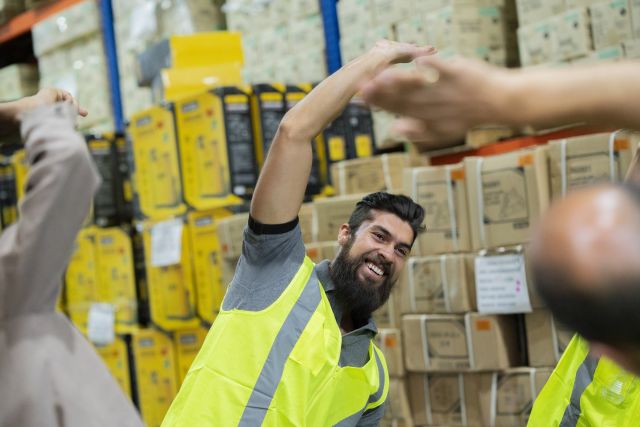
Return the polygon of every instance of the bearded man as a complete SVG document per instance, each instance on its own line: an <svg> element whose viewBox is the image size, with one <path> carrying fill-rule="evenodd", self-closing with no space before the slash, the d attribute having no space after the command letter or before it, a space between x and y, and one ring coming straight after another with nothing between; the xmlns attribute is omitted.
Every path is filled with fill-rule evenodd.
<svg viewBox="0 0 640 427"><path fill-rule="evenodd" d="M357 91L363 79L372 78L393 63L411 61L417 57L433 53L435 49L384 41L378 43L370 52L350 63L321 83L285 116L270 148L252 200L248 226L245 231L242 255L219 314L164 421L162 426L259 426L376 426L381 420L388 389L388 374L382 353L372 342L377 330L370 314L385 302L406 261L424 218L424 210L407 197L385 193L369 194L358 203L348 222L339 228L338 239L341 249L336 259L315 265L306 257L297 216L303 200L312 162L312 141L347 104Z"/></svg>

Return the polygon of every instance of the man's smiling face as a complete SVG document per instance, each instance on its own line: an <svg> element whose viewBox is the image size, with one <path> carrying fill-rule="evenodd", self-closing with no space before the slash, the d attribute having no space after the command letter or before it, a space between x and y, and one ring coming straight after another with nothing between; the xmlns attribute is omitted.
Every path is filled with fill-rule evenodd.
<svg viewBox="0 0 640 427"><path fill-rule="evenodd" d="M381 211L372 210L372 219L364 221L357 230L353 233L346 224L341 227L339 235L339 242L342 247L340 253L332 263L331 268L331 275L337 289L344 301L356 316L366 316L385 303L409 255L414 236L411 226L394 214Z"/></svg>

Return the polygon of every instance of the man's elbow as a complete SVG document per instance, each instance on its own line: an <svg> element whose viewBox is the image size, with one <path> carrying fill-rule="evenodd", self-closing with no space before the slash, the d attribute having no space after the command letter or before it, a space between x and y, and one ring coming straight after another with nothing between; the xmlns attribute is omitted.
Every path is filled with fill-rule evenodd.
<svg viewBox="0 0 640 427"><path fill-rule="evenodd" d="M281 140L295 142L307 142L313 139L315 135L312 135L309 131L308 127L305 126L303 120L299 120L287 114L286 113L279 125L277 138Z"/></svg>

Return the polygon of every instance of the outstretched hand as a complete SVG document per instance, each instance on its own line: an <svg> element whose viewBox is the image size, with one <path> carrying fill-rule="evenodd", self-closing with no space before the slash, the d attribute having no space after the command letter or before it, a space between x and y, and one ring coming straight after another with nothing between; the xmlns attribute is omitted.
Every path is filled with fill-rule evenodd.
<svg viewBox="0 0 640 427"><path fill-rule="evenodd" d="M60 102L72 104L80 116L85 117L88 115L88 111L80 106L79 105L77 100L67 91L56 88L43 88L36 94L32 96L24 98L19 101L19 111L17 112L18 116L25 112L35 108Z"/></svg>
<svg viewBox="0 0 640 427"><path fill-rule="evenodd" d="M389 64L407 63L422 57L435 54L438 51L432 46L417 46L413 44L384 40L379 40L371 50L382 53L387 59Z"/></svg>
<svg viewBox="0 0 640 427"><path fill-rule="evenodd" d="M413 141L432 147L444 146L460 140L470 128L482 124L500 122L502 113L508 101L506 89L511 82L511 72L474 60L459 58L449 61L433 56L422 56L416 58L417 67L412 70L388 69L382 72L362 87L361 94L366 101L373 105L404 116L396 122L392 131Z"/></svg>

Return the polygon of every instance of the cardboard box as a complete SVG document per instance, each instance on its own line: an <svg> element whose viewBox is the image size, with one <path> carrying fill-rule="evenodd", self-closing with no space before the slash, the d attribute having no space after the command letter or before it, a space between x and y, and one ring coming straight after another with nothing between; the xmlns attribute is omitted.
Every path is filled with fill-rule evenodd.
<svg viewBox="0 0 640 427"><path fill-rule="evenodd" d="M516 0L516 6L519 26L524 26L538 22L559 14L565 10L566 5L564 0L554 0L550 1L546 0Z"/></svg>
<svg viewBox="0 0 640 427"><path fill-rule="evenodd" d="M465 178L464 164L460 163L456 165L405 169L403 190L425 209L425 232L419 235L417 241L419 245L421 255L427 255L452 252L463 252L471 249L471 240L467 202L467 192Z"/></svg>
<svg viewBox="0 0 640 427"><path fill-rule="evenodd" d="M589 7L594 47L597 50L623 42L625 40L633 38L630 12L630 4L628 0L613 0L595 4Z"/></svg>
<svg viewBox="0 0 640 427"><path fill-rule="evenodd" d="M398 285L399 291L399 306L402 314L417 313L463 313L475 310L475 279L473 269L473 257L465 254L451 254L447 255L423 257L410 257L403 272L401 281Z"/></svg>
<svg viewBox="0 0 640 427"><path fill-rule="evenodd" d="M136 270L139 298L142 302L144 317L148 317L149 321L163 330L170 331L197 327L201 322L196 316L196 294L193 276L192 256L188 232L182 226L182 217L167 221L147 221L136 224L137 233L134 237L134 241L136 260ZM169 245L180 245L179 259L174 263L165 256L159 259L158 254L166 251ZM171 231L168 230L167 224L171 224ZM151 237L157 234L161 237ZM173 241L174 236L178 241Z"/></svg>
<svg viewBox="0 0 640 427"><path fill-rule="evenodd" d="M381 328L375 338L377 346L381 349L385 357L389 374L391 377L403 377L405 373L404 365L404 361L402 349L402 344L401 329Z"/></svg>
<svg viewBox="0 0 640 427"><path fill-rule="evenodd" d="M640 38L640 0L630 0L630 8L632 27L633 36L636 40Z"/></svg>
<svg viewBox="0 0 640 427"><path fill-rule="evenodd" d="M547 63L552 61L554 57L554 45L553 47L554 27L550 19L547 19L523 26L517 29L518 42L520 58L520 62L523 67Z"/></svg>
<svg viewBox="0 0 640 427"><path fill-rule="evenodd" d="M97 291L98 285L97 266L95 250L95 230L91 228L84 228L79 231L74 244L74 249L66 269L65 276L65 287L64 287L67 310L71 321L83 334L87 335L88 321L88 313L92 302L97 301Z"/></svg>
<svg viewBox="0 0 640 427"><path fill-rule="evenodd" d="M516 317L510 316L482 315L477 313L469 313L465 315L406 315L401 319L404 339L406 369L411 372L417 372L502 369L517 365L520 359L518 344Z"/></svg>
<svg viewBox="0 0 640 427"><path fill-rule="evenodd" d="M257 176L250 118L249 94L244 92L240 88L234 93L230 86L228 96L224 96L224 89L204 92L194 96L187 97L175 103L174 108L180 154L181 173L185 200L191 207L204 210L242 203L242 198L253 192Z"/></svg>
<svg viewBox="0 0 640 427"><path fill-rule="evenodd" d="M535 399L548 379L552 372L552 368L516 368L493 374L492 388L491 393L490 422L497 427L526 427L529 415Z"/></svg>
<svg viewBox="0 0 640 427"><path fill-rule="evenodd" d="M385 409L383 418L380 425L382 426L397 427L409 427L414 425L413 422L407 391L406 381L402 379L391 378L389 382L389 388L387 400L385 404Z"/></svg>
<svg viewBox="0 0 640 427"><path fill-rule="evenodd" d="M372 313L372 316L378 328L382 328L393 329L401 327L401 316L398 308L397 295L397 291L393 289L386 303L377 310Z"/></svg>
<svg viewBox="0 0 640 427"><path fill-rule="evenodd" d="M318 200L313 203L315 211L313 231L314 241L322 242L325 241L333 241L337 240L339 228L342 224L347 223L358 202L365 196L361 194L327 198Z"/></svg>
<svg viewBox="0 0 640 427"><path fill-rule="evenodd" d="M129 354L127 345L123 338L119 336L116 336L114 341L109 344L95 347L97 352L124 393L130 398L132 397L131 384L131 377L129 363Z"/></svg>
<svg viewBox="0 0 640 427"><path fill-rule="evenodd" d="M247 227L249 215L247 212L242 214L237 214L227 218L222 219L218 222L217 231L223 258L230 261L236 260L242 255L242 245L244 237L244 233L245 227Z"/></svg>
<svg viewBox="0 0 640 427"><path fill-rule="evenodd" d="M525 322L528 353L529 365L533 367L552 367L557 364L562 354L568 345L574 333L556 321L548 310L540 310L525 314Z"/></svg>
<svg viewBox="0 0 640 427"><path fill-rule="evenodd" d="M227 283L223 283L221 270L222 256L217 230L217 225L219 221L232 215L228 210L221 208L216 210L204 211L194 211L189 213L187 218L188 224L187 230L191 247L193 273L196 295L196 314L207 323L212 324L218 313L227 288Z"/></svg>
<svg viewBox="0 0 640 427"><path fill-rule="evenodd" d="M335 240L330 242L318 242L307 244L305 245L306 249L306 254L314 263L318 263L326 259L333 260L337 255L340 249L340 245Z"/></svg>
<svg viewBox="0 0 640 427"><path fill-rule="evenodd" d="M552 41L553 43L553 60L563 61L581 57L589 54L593 48L592 44L589 15L586 8L580 8L567 11L555 16L550 19L551 24L554 28Z"/></svg>
<svg viewBox="0 0 640 427"><path fill-rule="evenodd" d="M373 11L373 0L347 0L338 2L337 8L338 20L342 38L349 38L351 35L364 34L367 30L375 25L375 21Z"/></svg>
<svg viewBox="0 0 640 427"><path fill-rule="evenodd" d="M165 333L152 329L142 329L132 336L131 350L132 354L132 364L137 392L135 400L146 425L151 426L159 426L162 421L178 390L178 386L175 353L172 341Z"/></svg>
<svg viewBox="0 0 640 427"><path fill-rule="evenodd" d="M394 188L398 188L402 186L403 175L403 169L410 166L410 159L408 155L404 153L396 154L384 154L379 156L341 161L331 165L332 182L336 190L336 193L342 195L368 193L379 191L389 191Z"/></svg>
<svg viewBox="0 0 640 427"><path fill-rule="evenodd" d="M408 43L414 43L419 45L423 45L427 44L428 35L426 25L426 20L424 15L420 13L414 13L413 16L405 18L400 21L396 24L396 37L398 41Z"/></svg>
<svg viewBox="0 0 640 427"><path fill-rule="evenodd" d="M554 199L562 197L572 190L601 182L615 182L622 181L632 159L634 150L637 145L637 137L633 132L602 133L549 141L549 172L551 184L551 197Z"/></svg>
<svg viewBox="0 0 640 427"><path fill-rule="evenodd" d="M531 150L524 150L486 158L468 157L464 159L465 173L473 250L523 243L530 238L532 228L547 207L549 202L547 155L547 147L537 147Z"/></svg>
<svg viewBox="0 0 640 427"><path fill-rule="evenodd" d="M193 361L200 350L208 333L208 329L201 327L196 327L198 328L176 331L173 335L173 340L176 358L177 377L178 385L182 384L190 368Z"/></svg>
<svg viewBox="0 0 640 427"><path fill-rule="evenodd" d="M635 39L633 40L627 40L623 42L623 46L624 54L625 58L630 59L640 59L640 40ZM640 5L639 8L640 10Z"/></svg>
<svg viewBox="0 0 640 427"><path fill-rule="evenodd" d="M153 79L150 85L152 98L155 103L170 102L174 102L185 97L196 95L207 90L220 86L238 85L242 83L242 65L239 63L214 65L199 67L164 69L160 70L158 75Z"/></svg>
<svg viewBox="0 0 640 427"><path fill-rule="evenodd" d="M182 188L174 122L172 112L158 105L133 115L128 130L132 149L134 204L135 215L139 219L161 219L182 214L186 211L186 207L182 201Z"/></svg>
<svg viewBox="0 0 640 427"><path fill-rule="evenodd" d="M489 425L482 416L489 415L489 408L491 401L491 386L493 374L489 373L456 373L444 374L440 373L422 374L411 373L408 377L408 385L411 408L416 425L471 426Z"/></svg>

